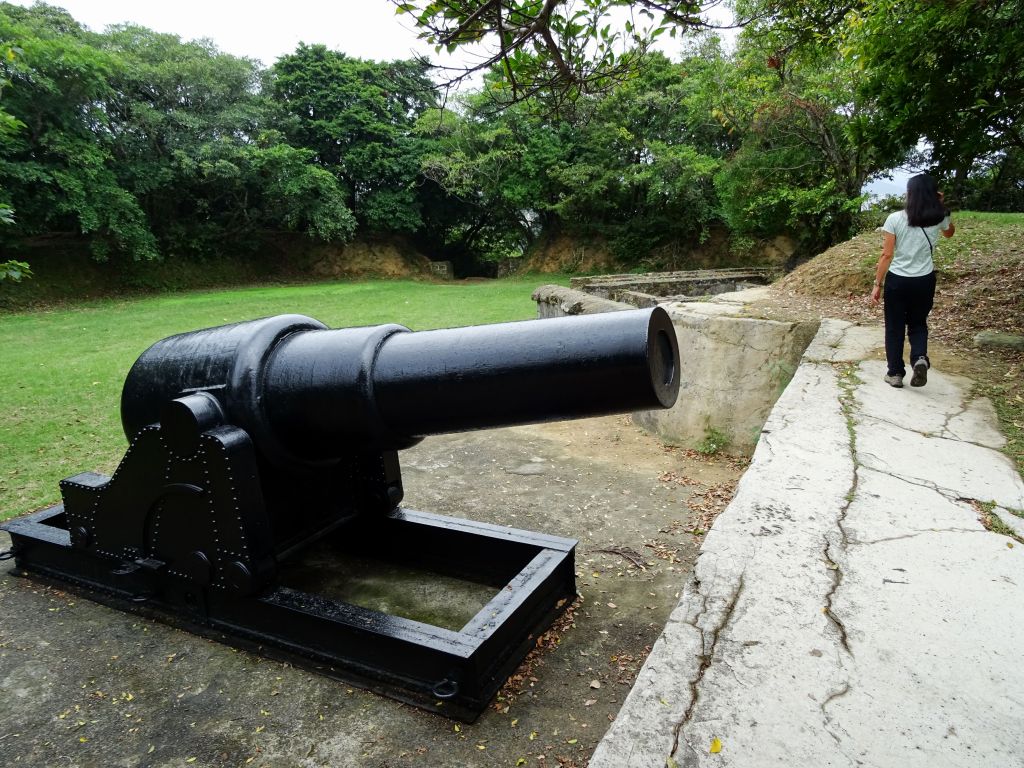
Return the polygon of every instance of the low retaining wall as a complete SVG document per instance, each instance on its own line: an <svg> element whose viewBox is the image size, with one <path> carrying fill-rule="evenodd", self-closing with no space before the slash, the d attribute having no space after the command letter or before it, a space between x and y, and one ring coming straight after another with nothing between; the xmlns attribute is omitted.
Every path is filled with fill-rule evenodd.
<svg viewBox="0 0 1024 768"><path fill-rule="evenodd" d="M741 316L743 304L707 302L670 302L662 304L672 318L680 349L680 393L676 405L667 410L636 412L633 417L636 423L669 443L694 448L716 433L724 437L732 453L752 453L770 410L796 371L800 358L817 331L817 322L782 322ZM534 292L539 318L629 309L632 305L598 298L582 292L557 286L543 286Z"/></svg>
<svg viewBox="0 0 1024 768"><path fill-rule="evenodd" d="M682 301L694 298L738 291L767 284L778 274L772 270L761 268L743 269L715 269L633 274L598 275L570 279L570 288L582 291L594 296L646 307L670 300Z"/></svg>
<svg viewBox="0 0 1024 768"><path fill-rule="evenodd" d="M628 304L597 297L572 289L554 285L545 285L535 290L532 296L538 307L538 318L547 318L625 310L636 308Z"/></svg>

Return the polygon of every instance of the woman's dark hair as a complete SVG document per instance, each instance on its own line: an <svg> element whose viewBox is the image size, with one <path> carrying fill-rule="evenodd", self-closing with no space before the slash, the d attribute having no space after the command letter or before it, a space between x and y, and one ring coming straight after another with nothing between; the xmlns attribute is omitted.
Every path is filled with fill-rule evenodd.
<svg viewBox="0 0 1024 768"><path fill-rule="evenodd" d="M946 215L946 211L942 201L939 197L937 183L934 178L926 174L920 174L909 179L907 185L906 204L905 208L909 225L923 227L936 225L942 222Z"/></svg>

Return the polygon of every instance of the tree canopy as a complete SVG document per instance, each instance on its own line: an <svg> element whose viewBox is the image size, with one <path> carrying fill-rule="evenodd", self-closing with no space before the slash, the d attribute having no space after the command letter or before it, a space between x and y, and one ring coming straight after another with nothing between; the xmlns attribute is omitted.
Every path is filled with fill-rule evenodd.
<svg viewBox="0 0 1024 768"><path fill-rule="evenodd" d="M0 184L15 210L13 223L0 236L14 238L60 233L85 236L95 257L102 260L115 252L146 260L173 252L210 253L257 239L262 229L300 230L324 239L344 239L354 231L355 222L334 175L313 164L313 150L289 145L271 127L271 105L260 95L263 73L255 62L223 54L206 42L187 42L132 25L113 27L103 34L88 32L64 12L41 4L26 8L5 4L0 7L0 40L17 53L5 60L3 106L16 122L0 135Z"/></svg>
<svg viewBox="0 0 1024 768"><path fill-rule="evenodd" d="M435 45L437 51L473 48L478 60L453 74L450 80L457 81L476 71L496 69L502 76L498 84L505 87L502 94L490 94L510 104L539 94L569 96L600 91L626 78L642 66L650 43L666 32L674 38L678 32L712 27L705 14L722 0L492 0L390 0L399 13L409 15L422 30L422 37Z"/></svg>
<svg viewBox="0 0 1024 768"><path fill-rule="evenodd" d="M1024 205L1024 39L1021 0L739 1L734 4L745 29L726 51L705 16L709 3L651 0L392 0L438 47L483 46L483 85L454 97L442 88L447 77L424 60L368 62L319 45L301 45L269 67L221 52L209 41L187 41L128 23L93 32L56 7L0 5L0 243L12 249L0 266L0 281L30 274L16 247L44 237L75 238L97 259L211 258L260 252L274 233L291 232L325 243L344 243L355 237L403 237L434 258L454 259L464 275L485 262L519 256L559 234L602 244L626 267L685 266L678 255L711 237L730 241L734 251L786 234L808 255L850 235L856 225L865 181L907 162L934 171L953 189L953 200L999 211ZM675 61L651 48L654 40L676 33L685 41Z"/></svg>
<svg viewBox="0 0 1024 768"><path fill-rule="evenodd" d="M269 73L271 98L288 119L282 122L284 137L292 143L312 149L317 163L335 175L359 223L372 230L416 231L422 224L415 187L419 171L419 142L412 129L418 116L436 103L436 89L427 76L427 64L416 61L374 62L355 59L321 46L300 45L297 51L278 60Z"/></svg>

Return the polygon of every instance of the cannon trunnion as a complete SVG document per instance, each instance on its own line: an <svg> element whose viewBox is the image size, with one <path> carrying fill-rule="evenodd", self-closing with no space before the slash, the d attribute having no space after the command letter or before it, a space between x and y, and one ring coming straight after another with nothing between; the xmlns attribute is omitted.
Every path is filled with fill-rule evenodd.
<svg viewBox="0 0 1024 768"><path fill-rule="evenodd" d="M75 588L102 602L149 615L245 648L286 658L460 719L475 719L550 623L575 598L574 540L404 509L398 451L434 434L671 406L678 392L678 349L668 314L658 309L418 332L395 325L331 330L307 316L285 315L186 333L159 341L140 356L125 379L120 416L130 446L112 478L87 471L60 482L63 503L6 524L20 571ZM315 546L336 553L355 552L490 586L495 594L463 627L453 630L371 610L289 585L288 570Z"/></svg>

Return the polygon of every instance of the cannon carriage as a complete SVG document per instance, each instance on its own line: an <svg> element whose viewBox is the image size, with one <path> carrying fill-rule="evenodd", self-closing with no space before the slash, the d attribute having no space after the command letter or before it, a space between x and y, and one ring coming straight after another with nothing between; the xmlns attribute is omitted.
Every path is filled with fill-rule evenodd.
<svg viewBox="0 0 1024 768"><path fill-rule="evenodd" d="M101 602L149 615L238 646L293 661L463 720L476 718L548 625L575 597L574 540L405 509L398 453L430 435L672 406L678 391L678 350L668 314L657 308L589 316L415 332L397 325L332 330L307 316L285 315L191 332L158 341L141 355L125 378L120 415L129 446L112 478L87 471L61 482L62 503L3 525L12 538L17 567L24 574L74 588ZM295 562L326 541L337 551L393 560L490 586L494 595L464 626L450 629L380 612L294 587L285 577Z"/></svg>

